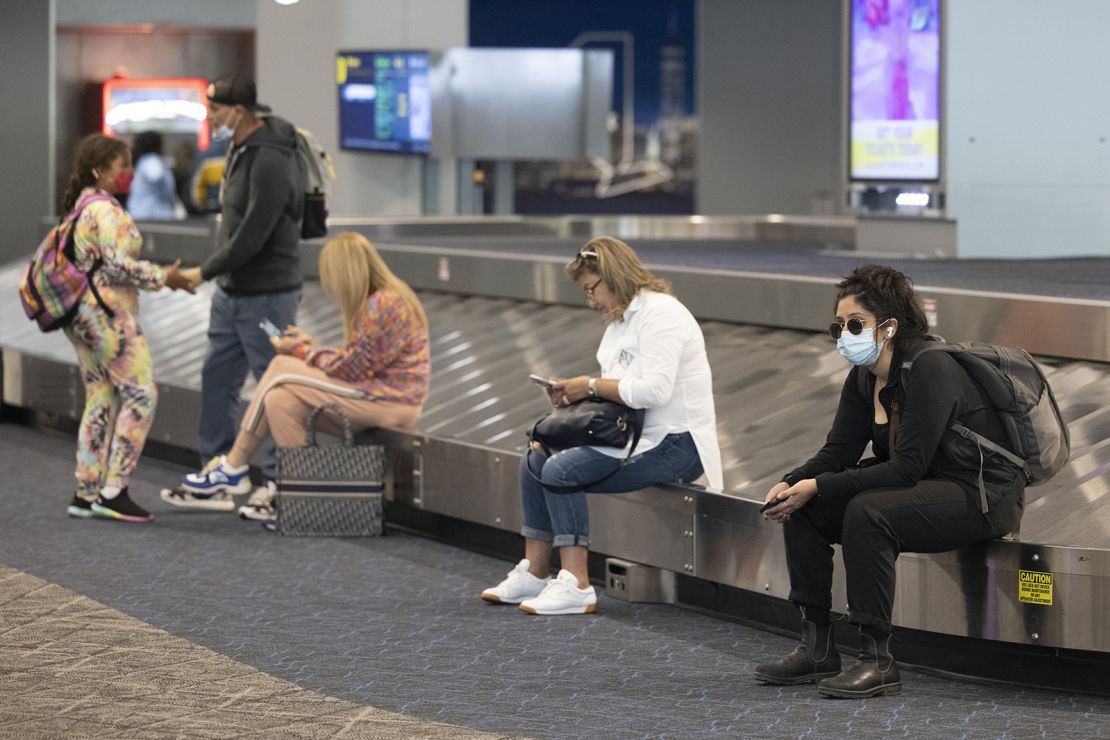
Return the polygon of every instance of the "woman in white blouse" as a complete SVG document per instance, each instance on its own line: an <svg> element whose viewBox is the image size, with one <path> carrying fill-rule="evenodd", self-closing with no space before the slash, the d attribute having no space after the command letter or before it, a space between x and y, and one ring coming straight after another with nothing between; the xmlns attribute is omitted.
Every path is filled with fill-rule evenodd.
<svg viewBox="0 0 1110 740"><path fill-rule="evenodd" d="M645 410L643 433L632 456L625 464L628 448L579 447L557 452L547 459L541 449L533 449L529 457L538 481L522 461L521 476L525 546L525 556L500 584L480 594L489 603L518 604L527 613L547 615L593 613L598 601L587 574L588 524L586 492L622 493L665 483L691 482L704 475L710 487L722 487L721 459L717 440L711 373L700 326L689 311L671 294L669 284L651 274L628 245L611 237L597 237L586 244L565 270L583 289L590 307L601 314L608 325L596 355L601 370L597 377L581 376L555 382L549 390L552 403L563 406L593 395ZM563 568L554 580L549 577L552 550L557 546ZM577 486L583 487L575 493L555 492Z"/></svg>

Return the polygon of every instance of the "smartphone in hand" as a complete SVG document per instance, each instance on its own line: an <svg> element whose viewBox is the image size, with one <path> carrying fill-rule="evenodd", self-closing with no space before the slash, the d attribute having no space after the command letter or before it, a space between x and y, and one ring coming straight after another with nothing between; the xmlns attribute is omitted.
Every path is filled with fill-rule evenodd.
<svg viewBox="0 0 1110 740"><path fill-rule="evenodd" d="M764 513L783 502L786 499L774 498L764 503L759 510L760 513Z"/></svg>
<svg viewBox="0 0 1110 740"><path fill-rule="evenodd" d="M270 337L277 338L283 336L283 332L274 324L268 319L264 319L258 324Z"/></svg>
<svg viewBox="0 0 1110 740"><path fill-rule="evenodd" d="M552 380L536 374L530 374L529 377L530 382L549 389L554 385L554 381Z"/></svg>

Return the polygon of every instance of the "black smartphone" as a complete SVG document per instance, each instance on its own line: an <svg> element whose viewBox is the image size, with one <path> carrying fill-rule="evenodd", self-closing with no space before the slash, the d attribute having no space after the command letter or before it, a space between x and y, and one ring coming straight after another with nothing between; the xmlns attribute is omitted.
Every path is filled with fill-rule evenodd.
<svg viewBox="0 0 1110 740"><path fill-rule="evenodd" d="M760 513L766 513L770 509L785 501L785 499L773 498L763 504L759 510Z"/></svg>

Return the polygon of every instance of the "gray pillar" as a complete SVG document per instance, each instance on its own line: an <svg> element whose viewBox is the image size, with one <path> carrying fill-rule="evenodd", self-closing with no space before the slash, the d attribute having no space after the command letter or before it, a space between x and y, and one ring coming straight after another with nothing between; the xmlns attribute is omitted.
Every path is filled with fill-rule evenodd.
<svg viewBox="0 0 1110 740"><path fill-rule="evenodd" d="M0 154L8 176L0 179L0 224L4 224L5 238L0 240L0 263L30 254L37 244L40 234L39 220L55 211L53 144L54 136L55 78L54 67L54 0L16 0L5 3L0 32L0 70L6 70L0 77L0 96L6 112L0 119Z"/></svg>
<svg viewBox="0 0 1110 740"><path fill-rule="evenodd" d="M471 159L457 159L456 163L457 203L457 213L461 215L478 215L482 213L480 189L474 184L474 171L475 161Z"/></svg>

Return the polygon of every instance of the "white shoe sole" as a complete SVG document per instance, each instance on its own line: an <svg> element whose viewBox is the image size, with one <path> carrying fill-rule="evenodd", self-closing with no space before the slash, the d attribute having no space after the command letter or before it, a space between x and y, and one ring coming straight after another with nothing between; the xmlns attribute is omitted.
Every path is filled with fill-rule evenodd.
<svg viewBox="0 0 1110 740"><path fill-rule="evenodd" d="M263 521L274 518L275 514L273 510L267 511L263 511L248 505L243 505L238 508L238 513L239 517L246 520L259 521Z"/></svg>
<svg viewBox="0 0 1110 740"><path fill-rule="evenodd" d="M535 598L531 596L516 599L502 598L494 594L487 591L481 593L480 598L488 603L494 604L511 605L517 605L528 598Z"/></svg>
<svg viewBox="0 0 1110 740"><path fill-rule="evenodd" d="M592 614L597 612L597 602L583 606L576 606L559 609L539 609L521 604L518 608L528 614L546 616L551 616L581 614Z"/></svg>
<svg viewBox="0 0 1110 740"><path fill-rule="evenodd" d="M185 499L174 497L174 489L161 489L159 496L165 503L178 508L213 511L222 511L229 512L235 510L235 503L231 498L193 499ZM182 490L189 490L184 488Z"/></svg>
<svg viewBox="0 0 1110 740"><path fill-rule="evenodd" d="M220 492L226 492L233 495L240 495L250 493L253 489L251 482L246 476L239 483L234 486L224 484L220 484L212 488L204 489L191 486L183 481L180 484L181 490L199 494L212 494Z"/></svg>

